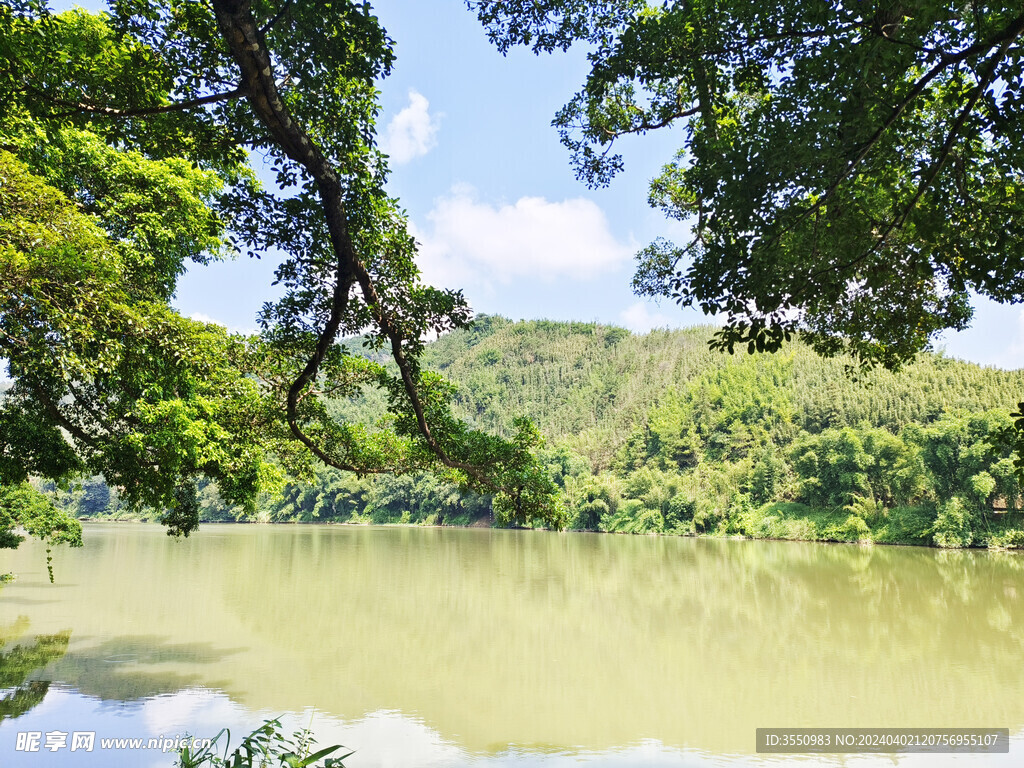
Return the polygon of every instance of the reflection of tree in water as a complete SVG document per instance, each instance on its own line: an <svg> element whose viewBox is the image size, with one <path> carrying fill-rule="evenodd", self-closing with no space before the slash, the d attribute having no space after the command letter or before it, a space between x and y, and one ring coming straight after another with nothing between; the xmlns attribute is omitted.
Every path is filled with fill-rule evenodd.
<svg viewBox="0 0 1024 768"><path fill-rule="evenodd" d="M66 654L71 630L49 635L39 635L30 643L19 644L8 647L26 632L29 622L25 617L20 617L14 623L0 628L0 694L0 724L7 719L20 717L41 702L47 693L50 681L27 680L33 673Z"/></svg>
<svg viewBox="0 0 1024 768"><path fill-rule="evenodd" d="M97 644L89 644L88 637L77 644L73 652L54 664L50 671L54 679L84 695L106 700L129 702L203 686L221 687L228 683L218 680L215 671L227 656L240 652L244 648L219 648L210 643L173 643L165 635L147 635L121 635L106 639Z"/></svg>

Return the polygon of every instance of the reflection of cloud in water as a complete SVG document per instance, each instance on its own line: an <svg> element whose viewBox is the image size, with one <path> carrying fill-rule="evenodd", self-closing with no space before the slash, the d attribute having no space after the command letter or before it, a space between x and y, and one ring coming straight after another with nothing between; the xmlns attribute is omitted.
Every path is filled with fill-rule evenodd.
<svg viewBox="0 0 1024 768"><path fill-rule="evenodd" d="M215 733L208 733L211 728L228 727L229 723L241 723L245 718L245 711L222 693L201 689L191 689L153 697L142 703L140 715L148 732L177 734L186 732L212 737ZM236 726L232 725L232 733L237 735Z"/></svg>
<svg viewBox="0 0 1024 768"><path fill-rule="evenodd" d="M18 731L96 731L96 747L92 753L62 751L47 754L35 762L56 768L169 768L176 763L174 755L156 750L102 750L100 738L172 738L186 734L211 738L220 727L230 729L232 747L265 720L280 716L285 734L311 725L320 748L339 743L356 753L345 761L346 768L582 768L633 768L640 765L658 768L706 768L710 766L774 768L784 766L834 766L838 768L962 766L983 762L986 768L1004 768L1019 764L1024 745L1024 733L1012 736L1009 755L891 755L797 756L714 755L698 750L669 747L654 739L602 751L513 746L487 754L476 754L446 739L418 719L396 711L377 711L350 723L312 711L285 713L247 710L221 691L193 688L136 701L119 708L64 686L53 686L41 705L17 720L0 725L0 765L8 765Z"/></svg>

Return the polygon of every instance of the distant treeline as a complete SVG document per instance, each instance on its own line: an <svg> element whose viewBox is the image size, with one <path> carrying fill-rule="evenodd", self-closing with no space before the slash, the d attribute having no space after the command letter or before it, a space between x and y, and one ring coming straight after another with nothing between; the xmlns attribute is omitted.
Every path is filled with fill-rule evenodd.
<svg viewBox="0 0 1024 768"><path fill-rule="evenodd" d="M518 322L484 315L468 330L450 334L431 344L424 363L450 377L459 386L458 407L474 425L504 433L518 414L532 417L549 440L543 455L561 489L572 529L641 533L692 534L970 546L1024 546L1021 492L1003 434L1011 422L1009 414L1024 394L1024 371L1005 372L928 354L898 373L876 371L854 377L846 360L823 360L797 343L781 354L728 356L708 350L709 328L632 334L621 328L586 323ZM464 495L430 475L362 478L327 468L311 484L289 484L280 495L264 498L258 518L268 521L319 521L464 525L490 519L490 498ZM58 502L83 517L139 517L121 505L115 491L95 477L68 491L54 491ZM334 403L337 417L372 421L384 412L382 401L364 398ZM205 521L239 520L243 511L226 507L211 484L199 487Z"/></svg>

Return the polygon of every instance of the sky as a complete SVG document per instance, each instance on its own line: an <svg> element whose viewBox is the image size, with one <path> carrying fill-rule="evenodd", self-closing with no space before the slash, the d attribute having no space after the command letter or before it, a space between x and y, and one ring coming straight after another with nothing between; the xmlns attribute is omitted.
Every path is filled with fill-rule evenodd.
<svg viewBox="0 0 1024 768"><path fill-rule="evenodd" d="M383 110L379 124L381 145L389 154L392 173L388 191L399 198L420 244L418 263L426 282L445 288L461 288L475 311L513 318L593 321L624 326L635 332L713 322L694 309L680 309L670 300L657 303L637 297L630 289L635 252L657 237L682 240L686 230L647 206L647 183L671 157L682 140L669 129L621 142L626 168L607 189L592 190L576 180L551 119L582 85L587 71L585 51L539 56L518 48L504 57L489 43L480 24L461 0L380 0L372 5L396 44L397 60L392 76L380 83ZM245 259L192 269L180 282L175 304L184 314L248 331L255 329L255 315L265 301L275 298L272 259ZM979 300L971 329L945 335L935 344L949 356L1008 369L1024 367L1024 308ZM94 9L101 4L91 0L77 3Z"/></svg>

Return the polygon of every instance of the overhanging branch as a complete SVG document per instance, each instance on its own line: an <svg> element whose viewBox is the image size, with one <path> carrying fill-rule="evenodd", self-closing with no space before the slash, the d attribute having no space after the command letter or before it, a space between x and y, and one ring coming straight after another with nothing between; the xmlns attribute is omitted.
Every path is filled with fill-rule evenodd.
<svg viewBox="0 0 1024 768"><path fill-rule="evenodd" d="M478 466L452 459L432 434L416 384L412 366L403 349L404 336L385 310L367 268L357 253L348 228L340 176L319 148L290 116L273 77L273 67L264 36L252 15L249 0L212 0L219 27L233 58L240 68L246 95L255 113L287 156L302 166L315 182L324 212L332 248L336 257L334 286L329 317L318 337L312 354L288 390L286 407L289 426L293 434L328 465L364 473L370 470L344 466L328 455L302 430L298 417L298 403L301 392L315 378L328 351L335 342L353 283L358 283L378 327L387 336L420 432L429 449L445 466L463 471L485 486L498 489Z"/></svg>
<svg viewBox="0 0 1024 768"><path fill-rule="evenodd" d="M123 119L133 117L141 117L186 110L246 96L245 86L240 85L230 91L214 94L191 100L164 105L134 108L119 108L94 104L85 100L76 101L60 98L26 85L26 90L48 102L68 109L68 111L52 115L58 118L71 116L82 113L95 114L116 119Z"/></svg>

